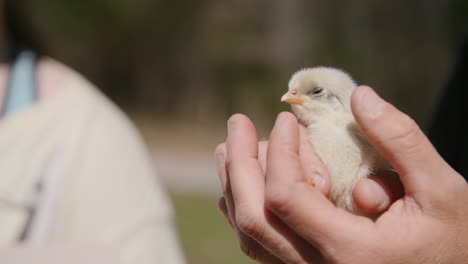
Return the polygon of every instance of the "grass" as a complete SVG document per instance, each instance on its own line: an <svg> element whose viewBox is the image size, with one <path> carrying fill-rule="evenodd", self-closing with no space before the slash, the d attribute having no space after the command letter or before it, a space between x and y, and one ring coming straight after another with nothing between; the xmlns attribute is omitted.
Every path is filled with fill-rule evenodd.
<svg viewBox="0 0 468 264"><path fill-rule="evenodd" d="M176 214L176 223L183 249L187 259L187 263L192 264L251 264L255 263L243 255L240 250L234 233L222 215L218 211L216 207L218 197L176 193L171 195Z"/></svg>

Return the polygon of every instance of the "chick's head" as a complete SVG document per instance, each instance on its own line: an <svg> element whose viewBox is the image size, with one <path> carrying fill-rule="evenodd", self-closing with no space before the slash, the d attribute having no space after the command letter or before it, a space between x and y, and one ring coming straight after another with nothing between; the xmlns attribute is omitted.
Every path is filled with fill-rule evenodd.
<svg viewBox="0 0 468 264"><path fill-rule="evenodd" d="M288 86L288 92L281 97L281 101L291 104L292 108L298 119L307 125L315 118L329 114L346 112L351 113L350 100L352 92L356 88L356 84L348 74L340 70L327 67L316 67L301 70L295 73L290 80Z"/></svg>

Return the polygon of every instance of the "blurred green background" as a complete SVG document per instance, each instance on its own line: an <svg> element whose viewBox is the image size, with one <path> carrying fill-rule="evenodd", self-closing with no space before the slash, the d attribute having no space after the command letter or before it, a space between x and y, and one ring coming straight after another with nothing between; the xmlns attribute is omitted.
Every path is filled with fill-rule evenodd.
<svg viewBox="0 0 468 264"><path fill-rule="evenodd" d="M215 207L217 198L220 194L211 153L217 143L223 141L225 120L231 113L240 112L250 115L259 128L260 139L266 136L276 114L288 108L278 102L285 90L290 75L299 68L321 65L338 67L347 70L359 83L371 85L385 98L409 114L423 127L427 125L441 89L448 78L456 56L456 50L465 30L468 0L325 1L297 0L199 0L195 1L147 0L87 0L75 1L53 0L44 1L24 0L26 12L30 14L51 55L81 72L124 109L140 128L150 148L160 175L170 192L174 202L179 232L189 263L249 263L241 254L233 235Z"/></svg>

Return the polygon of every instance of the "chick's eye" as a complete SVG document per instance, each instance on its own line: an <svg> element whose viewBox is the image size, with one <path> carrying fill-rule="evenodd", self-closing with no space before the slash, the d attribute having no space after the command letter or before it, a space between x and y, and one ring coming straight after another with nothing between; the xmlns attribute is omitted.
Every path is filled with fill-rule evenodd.
<svg viewBox="0 0 468 264"><path fill-rule="evenodd" d="M316 96L320 96L324 94L325 92L325 90L321 87L316 87L312 89L309 93L310 94Z"/></svg>

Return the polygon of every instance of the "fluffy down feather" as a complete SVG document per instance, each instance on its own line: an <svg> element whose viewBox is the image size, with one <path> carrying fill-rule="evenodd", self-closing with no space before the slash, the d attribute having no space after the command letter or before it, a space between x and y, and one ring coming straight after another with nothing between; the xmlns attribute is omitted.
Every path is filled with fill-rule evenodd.
<svg viewBox="0 0 468 264"><path fill-rule="evenodd" d="M356 84L349 75L340 70L326 67L316 67L301 70L295 73L289 82L288 92L282 97L282 101L292 104L292 110L300 122L304 124L308 130L309 139L315 150L327 167L331 178L332 187L330 196L330 200L337 206L357 214L362 214L357 208L353 200L353 191L355 184L358 180L378 171L388 169L388 163L366 139L363 135L352 114L350 104L351 95L356 87Z"/></svg>

